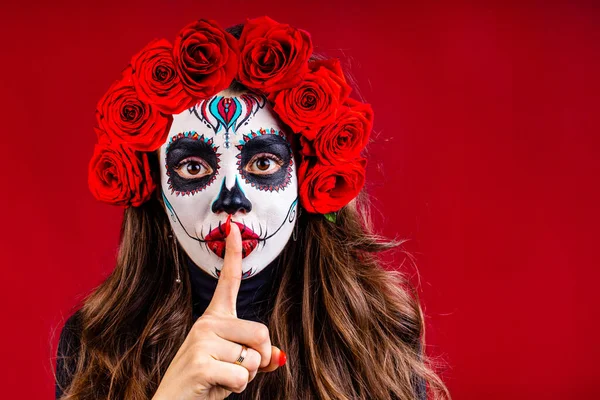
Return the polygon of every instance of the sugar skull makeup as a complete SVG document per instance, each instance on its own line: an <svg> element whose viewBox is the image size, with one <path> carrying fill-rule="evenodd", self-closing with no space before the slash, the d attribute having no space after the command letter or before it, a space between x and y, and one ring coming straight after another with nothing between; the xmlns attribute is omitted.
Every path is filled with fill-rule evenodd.
<svg viewBox="0 0 600 400"><path fill-rule="evenodd" d="M215 96L202 101L193 108L174 116L167 140L160 148L161 182L164 203L170 222L178 241L194 263L217 279L222 268L225 249L225 222L230 214L241 230L243 243L242 279L246 279L261 271L279 255L291 236L295 222L298 199L298 188L295 163L290 143L264 97L252 93L224 91Z"/></svg>

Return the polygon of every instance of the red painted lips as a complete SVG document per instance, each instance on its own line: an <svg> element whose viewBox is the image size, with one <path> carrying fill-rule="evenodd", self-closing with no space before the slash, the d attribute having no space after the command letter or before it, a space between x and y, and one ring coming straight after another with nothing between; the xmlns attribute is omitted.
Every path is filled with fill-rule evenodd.
<svg viewBox="0 0 600 400"><path fill-rule="evenodd" d="M229 228L227 221L225 224L221 224L210 232L208 234L204 239L209 249L215 253L219 257L224 258L225 252L225 242ZM230 221L238 225L242 239L242 258L246 257L257 247L259 236L248 227L242 223Z"/></svg>

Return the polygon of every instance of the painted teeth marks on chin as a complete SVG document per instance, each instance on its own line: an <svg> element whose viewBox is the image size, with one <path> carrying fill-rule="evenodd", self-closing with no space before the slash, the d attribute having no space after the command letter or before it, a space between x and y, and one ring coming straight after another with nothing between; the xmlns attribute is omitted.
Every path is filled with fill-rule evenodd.
<svg viewBox="0 0 600 400"><path fill-rule="evenodd" d="M251 268L251 269L245 272L243 272L242 277L242 279L251 277L254 273L254 268ZM219 278L222 271L215 267L215 272L214 270L213 275L217 278Z"/></svg>

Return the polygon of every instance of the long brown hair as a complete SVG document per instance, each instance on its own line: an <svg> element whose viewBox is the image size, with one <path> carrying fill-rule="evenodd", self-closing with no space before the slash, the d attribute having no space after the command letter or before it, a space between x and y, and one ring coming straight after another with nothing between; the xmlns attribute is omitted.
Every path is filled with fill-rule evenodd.
<svg viewBox="0 0 600 400"><path fill-rule="evenodd" d="M424 351L424 319L417 295L402 272L383 268L379 253L397 245L372 233L365 193L338 212L337 223L328 222L321 215L299 214L297 240L290 240L277 261L278 292L270 299L272 311L268 323L272 342L288 354L288 363L274 372L258 374L241 396L246 399L414 399L422 386L427 386L430 399L449 399L450 395ZM139 207L125 210L116 267L111 275L87 297L78 313L81 335L69 387L64 388L63 400L129 399L144 400L152 397L168 367L192 326L191 285L181 250L170 236L170 225L158 192L156 197ZM238 38L242 25L226 29ZM175 283L178 269L182 283Z"/></svg>
<svg viewBox="0 0 600 400"><path fill-rule="evenodd" d="M290 240L277 262L279 288L273 299L273 309L268 324L273 343L287 352L288 364L274 372L259 374L246 388L244 399L414 399L419 382L427 383L432 398L450 398L442 381L428 365L427 357L421 350L424 343L424 323L419 301L402 273L382 268L378 253L393 246L370 232L366 211L356 201L342 209L335 225L319 215L303 213L298 217L299 233L296 241ZM117 264L113 272L84 302L80 315L82 331L75 372L63 399L150 399L170 363L192 326L191 289L188 274L175 250L166 213L159 199L155 198L140 207L127 209L124 215ZM174 283L178 267L182 280L181 284Z"/></svg>

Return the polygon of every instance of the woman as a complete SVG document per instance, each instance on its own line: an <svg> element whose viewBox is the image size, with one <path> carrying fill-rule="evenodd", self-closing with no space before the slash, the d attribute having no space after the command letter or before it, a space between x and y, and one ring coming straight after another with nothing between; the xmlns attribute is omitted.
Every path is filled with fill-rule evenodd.
<svg viewBox="0 0 600 400"><path fill-rule="evenodd" d="M370 233L367 210L361 197L366 160L360 155L366 144L372 124L372 108L349 97L351 91L337 61L316 58L307 33L263 16L226 31L210 20L195 21L180 32L173 45L164 40L153 41L131 60L131 64L98 104L98 143L90 164L90 190L102 201L126 207L116 269L65 324L59 344L57 367L57 398L68 399L265 399L426 399L426 385L433 398L450 397L443 383L428 366L422 351L423 319L420 307L400 274L382 269L377 253L393 246Z"/></svg>

